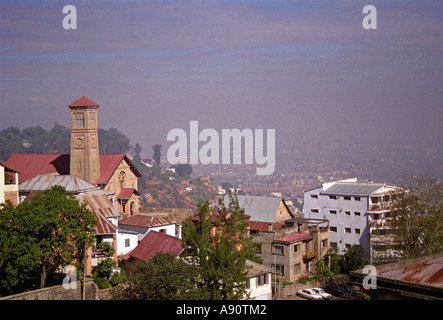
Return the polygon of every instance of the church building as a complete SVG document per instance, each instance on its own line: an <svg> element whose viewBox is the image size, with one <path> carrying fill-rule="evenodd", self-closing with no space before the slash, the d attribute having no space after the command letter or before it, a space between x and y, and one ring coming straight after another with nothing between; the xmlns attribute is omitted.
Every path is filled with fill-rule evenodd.
<svg viewBox="0 0 443 320"><path fill-rule="evenodd" d="M63 154L14 154L3 164L18 173L19 184L38 175L49 174L70 175L84 180L99 187L108 193L110 199L116 209L125 217L139 213L139 206L138 177L142 176L129 158L124 154L116 154L100 155L99 151L98 130L98 111L99 105L88 98L84 96L69 105L71 129L71 150L69 155Z"/></svg>

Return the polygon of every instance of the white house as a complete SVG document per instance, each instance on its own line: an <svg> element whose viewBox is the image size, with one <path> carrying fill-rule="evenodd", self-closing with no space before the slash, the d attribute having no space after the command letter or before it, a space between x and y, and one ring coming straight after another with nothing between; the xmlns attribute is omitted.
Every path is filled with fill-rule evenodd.
<svg viewBox="0 0 443 320"><path fill-rule="evenodd" d="M254 262L250 260L246 260L246 265L248 269L248 273L246 287L248 295L250 300L272 300L272 294L271 275L272 269L261 264Z"/></svg>
<svg viewBox="0 0 443 320"><path fill-rule="evenodd" d="M145 215L141 214L137 214L123 218L118 222L119 230L124 230L133 232L137 233L138 237L138 241L141 241L149 231L155 231L167 234L174 237L181 239L181 226L175 223L168 220L152 216Z"/></svg>

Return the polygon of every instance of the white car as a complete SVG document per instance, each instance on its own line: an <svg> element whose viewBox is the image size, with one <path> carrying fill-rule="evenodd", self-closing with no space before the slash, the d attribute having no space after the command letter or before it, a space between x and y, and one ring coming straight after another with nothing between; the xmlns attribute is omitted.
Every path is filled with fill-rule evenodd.
<svg viewBox="0 0 443 320"><path fill-rule="evenodd" d="M298 290L297 294L305 298L313 300L321 300L323 299L321 295L317 294L311 289L304 289L302 290Z"/></svg>
<svg viewBox="0 0 443 320"><path fill-rule="evenodd" d="M331 299L332 295L326 292L321 288L312 288L311 291L312 289L315 293L316 294L322 296L323 299Z"/></svg>

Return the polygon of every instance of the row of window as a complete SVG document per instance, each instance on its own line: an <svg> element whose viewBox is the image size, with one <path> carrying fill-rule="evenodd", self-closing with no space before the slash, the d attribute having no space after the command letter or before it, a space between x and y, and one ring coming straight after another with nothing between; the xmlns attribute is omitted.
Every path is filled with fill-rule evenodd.
<svg viewBox="0 0 443 320"><path fill-rule="evenodd" d="M274 273L275 272L277 274L285 276L285 265L283 264L272 264L271 267ZM298 264L294 264L293 273L293 274L297 274L301 272L301 263L296 263ZM304 264L307 272L313 271L311 269L311 262L308 262Z"/></svg>
<svg viewBox="0 0 443 320"><path fill-rule="evenodd" d="M333 200L337 200L341 197L337 195L329 195L329 199ZM343 199L346 201L351 201L352 196L343 196ZM312 194L310 195L311 199L318 199L318 195L316 194ZM355 201L361 201L361 197L356 196L354 197L353 197Z"/></svg>
<svg viewBox="0 0 443 320"><path fill-rule="evenodd" d="M348 227L345 227L344 229L345 233L350 234L352 233L352 229ZM333 226L330 226L330 232L337 232L337 227ZM361 230L358 228L354 228L354 234L361 234Z"/></svg>
<svg viewBox="0 0 443 320"><path fill-rule="evenodd" d="M75 116L75 127L80 128L84 128L85 126L85 119L84 115L79 115ZM95 119L94 115L90 115L89 118L89 125L90 127L94 127L95 125Z"/></svg>
<svg viewBox="0 0 443 320"><path fill-rule="evenodd" d="M341 210L337 211L338 210L328 210L329 214L337 215ZM311 209L310 212L313 213L319 213L319 209ZM361 212L359 212L355 211L354 213L353 211L354 216L361 216ZM351 214L351 211L344 211L344 214L348 216L352 215Z"/></svg>
<svg viewBox="0 0 443 320"><path fill-rule="evenodd" d="M276 244L272 246L272 250L274 254L284 255L285 253L285 245L278 245ZM260 243L253 243L253 251L256 253L262 253L262 244ZM301 252L301 245L302 244L298 243L293 245L293 252L296 253ZM328 244L328 240L324 238L321 242L321 248L325 248ZM307 242L306 244L305 242L305 248L306 252L311 251L311 242Z"/></svg>

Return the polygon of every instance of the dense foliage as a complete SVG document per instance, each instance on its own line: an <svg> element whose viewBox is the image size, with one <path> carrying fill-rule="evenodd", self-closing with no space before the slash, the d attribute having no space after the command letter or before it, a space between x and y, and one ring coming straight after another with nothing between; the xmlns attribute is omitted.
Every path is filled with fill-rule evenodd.
<svg viewBox="0 0 443 320"><path fill-rule="evenodd" d="M1 256L0 260L2 264L0 271L0 292L9 294L26 290L45 286L47 278L52 279L60 275L60 268L67 265L74 264L80 271L86 244L91 244L94 238L92 232L97 222L94 214L87 208L85 203L81 204L71 195L66 194L64 188L60 186L55 186L43 192L39 192L28 201L22 203L15 207L9 202L0 206L0 237L6 245L0 252Z"/></svg>

